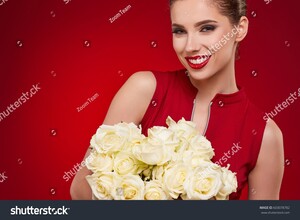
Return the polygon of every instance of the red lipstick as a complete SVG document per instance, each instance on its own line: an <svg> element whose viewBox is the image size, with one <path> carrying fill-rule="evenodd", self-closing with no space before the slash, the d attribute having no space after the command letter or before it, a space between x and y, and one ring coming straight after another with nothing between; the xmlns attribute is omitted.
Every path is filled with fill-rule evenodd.
<svg viewBox="0 0 300 220"><path fill-rule="evenodd" d="M186 59L188 63L191 68L199 70L200 69L201 69L207 65L211 57L212 56L205 55L201 55L203 56L186 57L184 58Z"/></svg>

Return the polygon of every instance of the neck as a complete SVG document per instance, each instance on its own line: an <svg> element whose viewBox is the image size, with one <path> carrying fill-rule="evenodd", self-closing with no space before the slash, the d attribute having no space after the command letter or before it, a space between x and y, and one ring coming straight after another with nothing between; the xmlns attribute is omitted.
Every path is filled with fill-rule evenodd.
<svg viewBox="0 0 300 220"><path fill-rule="evenodd" d="M216 73L211 77L207 79L203 80L197 80L191 77L190 78L192 84L196 87L198 91L196 99L201 102L204 103L208 103L214 98L216 94L231 94L238 91L237 84L236 86L235 72L234 63L230 63L227 67L219 72Z"/></svg>

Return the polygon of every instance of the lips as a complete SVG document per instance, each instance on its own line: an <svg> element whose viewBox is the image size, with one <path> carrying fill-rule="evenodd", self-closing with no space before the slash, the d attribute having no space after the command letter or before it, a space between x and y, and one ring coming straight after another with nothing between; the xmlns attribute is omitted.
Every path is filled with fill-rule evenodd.
<svg viewBox="0 0 300 220"><path fill-rule="evenodd" d="M186 57L185 58L187 61L190 67L194 69L199 69L197 70L201 69L207 65L211 57L212 56L205 55L201 55L203 56Z"/></svg>

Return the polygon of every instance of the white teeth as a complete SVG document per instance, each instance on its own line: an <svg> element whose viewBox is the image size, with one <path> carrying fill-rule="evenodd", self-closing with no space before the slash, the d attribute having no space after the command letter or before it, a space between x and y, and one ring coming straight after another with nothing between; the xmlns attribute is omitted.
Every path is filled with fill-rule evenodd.
<svg viewBox="0 0 300 220"><path fill-rule="evenodd" d="M203 58L191 59L188 60L193 64L200 64L204 62L209 58L207 57Z"/></svg>

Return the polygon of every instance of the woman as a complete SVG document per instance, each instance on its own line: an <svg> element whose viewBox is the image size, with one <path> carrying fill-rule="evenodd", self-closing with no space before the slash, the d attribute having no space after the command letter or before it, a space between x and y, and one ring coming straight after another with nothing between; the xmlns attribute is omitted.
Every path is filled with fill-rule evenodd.
<svg viewBox="0 0 300 220"><path fill-rule="evenodd" d="M237 173L238 185L237 192L231 195L229 199L239 199L243 189L248 183L249 189L249 199L258 200L272 200L279 199L280 188L284 169L283 140L281 132L275 123L270 118L267 122L263 120L263 114L249 101L243 88L237 86L235 76L235 57L239 43L246 37L249 22L246 16L246 0L170 0L170 6L173 35L173 47L180 61L186 70L162 73L154 71L150 72L139 72L132 75L114 97L103 124L115 124L121 121L141 124L145 135L148 127L165 125L166 116L170 116L176 121L183 117L196 123L197 129L211 141L215 151L214 161L223 167L229 164L232 171ZM91 199L91 190L84 177L91 173L84 167L77 174L73 181L71 188L71 195L73 199ZM86 156L90 155L88 149Z"/></svg>

